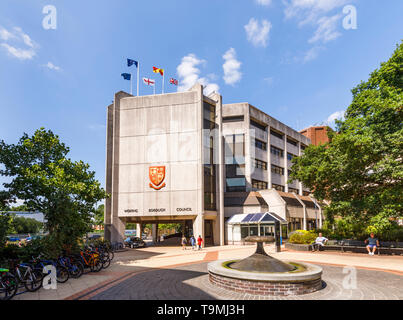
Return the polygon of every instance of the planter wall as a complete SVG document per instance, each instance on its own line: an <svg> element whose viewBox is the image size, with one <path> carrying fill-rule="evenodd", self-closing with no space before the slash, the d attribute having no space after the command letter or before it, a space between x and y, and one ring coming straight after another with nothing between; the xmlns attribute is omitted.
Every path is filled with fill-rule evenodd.
<svg viewBox="0 0 403 320"><path fill-rule="evenodd" d="M298 251L310 251L312 250L312 246L307 244L301 244L285 243L285 248L288 249Z"/></svg>

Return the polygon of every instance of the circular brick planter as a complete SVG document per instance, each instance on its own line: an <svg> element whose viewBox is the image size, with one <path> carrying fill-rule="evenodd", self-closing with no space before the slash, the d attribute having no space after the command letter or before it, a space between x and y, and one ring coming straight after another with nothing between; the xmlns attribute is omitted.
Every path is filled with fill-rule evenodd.
<svg viewBox="0 0 403 320"><path fill-rule="evenodd" d="M224 260L220 260L212 262L208 265L209 277L210 282L214 285L225 289L241 293L246 293L254 295L280 295L284 296L291 295L300 295L314 292L322 288L322 282L321 277L323 269L317 266L305 263L297 263L306 269L300 272L278 273L263 273L245 272L223 267Z"/></svg>

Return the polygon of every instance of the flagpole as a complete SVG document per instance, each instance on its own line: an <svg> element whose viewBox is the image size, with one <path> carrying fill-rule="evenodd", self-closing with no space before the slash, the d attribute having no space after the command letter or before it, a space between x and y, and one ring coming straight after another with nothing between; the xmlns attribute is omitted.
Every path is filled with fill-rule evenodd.
<svg viewBox="0 0 403 320"><path fill-rule="evenodd" d="M134 86L132 86L133 78L132 73L130 73L130 94L133 95L132 91L133 91L132 87Z"/></svg>
<svg viewBox="0 0 403 320"><path fill-rule="evenodd" d="M162 89L162 94L164 94L164 83L165 71L164 69L163 76Z"/></svg>
<svg viewBox="0 0 403 320"><path fill-rule="evenodd" d="M140 70L139 72L140 68L140 62L138 62L137 75L137 96L139 96L139 78Z"/></svg>
<svg viewBox="0 0 403 320"><path fill-rule="evenodd" d="M154 82L153 91L154 96L155 94L155 84Z"/></svg>

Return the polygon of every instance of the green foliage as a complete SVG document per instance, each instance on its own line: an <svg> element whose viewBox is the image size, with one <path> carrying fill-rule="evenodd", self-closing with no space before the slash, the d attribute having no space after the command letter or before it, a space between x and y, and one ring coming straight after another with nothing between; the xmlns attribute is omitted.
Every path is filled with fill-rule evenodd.
<svg viewBox="0 0 403 320"><path fill-rule="evenodd" d="M31 136L24 134L17 144L7 144L0 140L0 162L4 168L0 169L0 174L11 177L13 181L4 184L9 201L21 199L30 211L39 211L44 214L46 221L45 228L50 234L50 243L55 252L64 245L74 245L86 232L91 230L91 221L96 203L106 197L105 191L100 187L100 183L95 178L95 173L89 170L89 165L81 161L72 161L66 157L69 151L65 144L59 141L59 137L49 130L41 128Z"/></svg>
<svg viewBox="0 0 403 320"><path fill-rule="evenodd" d="M290 180L298 179L306 186L312 190L316 198L321 200L326 199L330 201L330 205L326 209L326 218L333 222L336 217L346 218L365 228L372 226L379 232L385 233L396 228L395 219L403 215L403 105L403 41L397 48L392 57L371 74L369 80L361 83L352 90L353 100L345 114L345 120L337 122L337 132L329 133L330 143L319 146L308 146L301 157L294 157Z"/></svg>
<svg viewBox="0 0 403 320"><path fill-rule="evenodd" d="M95 211L94 216L95 224L100 226L102 225L103 227L104 223L104 211L105 207L104 204L100 204Z"/></svg>
<svg viewBox="0 0 403 320"><path fill-rule="evenodd" d="M20 234L37 233L42 229L43 225L44 224L32 218L28 218L15 216L12 219L11 225L12 227L15 231L15 233Z"/></svg>
<svg viewBox="0 0 403 320"><path fill-rule="evenodd" d="M315 240L317 236L316 232L311 230L312 231L301 230L297 230L291 233L290 232L289 241L290 243L299 244L310 244L315 241Z"/></svg>
<svg viewBox="0 0 403 320"><path fill-rule="evenodd" d="M0 212L0 248L5 246L6 241L6 237L9 232L11 228L11 226L12 218L10 214L6 212Z"/></svg>

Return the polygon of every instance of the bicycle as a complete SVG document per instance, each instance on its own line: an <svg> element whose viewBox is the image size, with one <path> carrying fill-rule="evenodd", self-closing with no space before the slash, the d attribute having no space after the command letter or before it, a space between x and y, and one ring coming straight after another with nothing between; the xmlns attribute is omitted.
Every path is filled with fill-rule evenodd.
<svg viewBox="0 0 403 320"><path fill-rule="evenodd" d="M0 300L9 300L13 298L16 294L18 290L19 284L18 286L18 281L15 276L12 275L9 271L9 269L0 269Z"/></svg>
<svg viewBox="0 0 403 320"><path fill-rule="evenodd" d="M56 271L56 278L57 282L62 283L64 283L68 281L69 277L69 272L67 268L59 263L52 260L42 260L40 255L37 258L32 260L32 263L36 264L34 266L35 270L39 270L39 271L43 272L44 267L48 266L46 265L51 265L55 267ZM48 271L49 275L50 271Z"/></svg>
<svg viewBox="0 0 403 320"><path fill-rule="evenodd" d="M42 285L43 275L42 270L35 269L31 264L19 263L12 266L10 272L17 280L19 284L23 284L26 289L31 292L34 292L43 286Z"/></svg>

